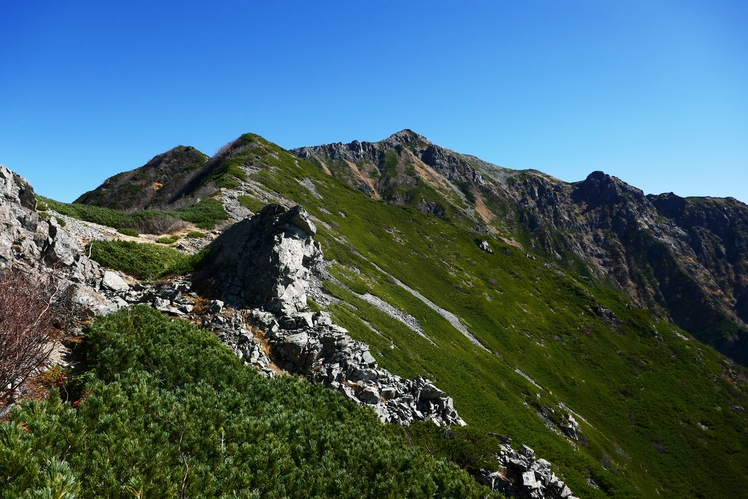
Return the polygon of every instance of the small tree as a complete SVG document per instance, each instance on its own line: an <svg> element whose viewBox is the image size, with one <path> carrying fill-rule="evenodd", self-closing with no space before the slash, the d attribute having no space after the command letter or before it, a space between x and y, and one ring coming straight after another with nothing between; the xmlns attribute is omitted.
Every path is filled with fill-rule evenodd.
<svg viewBox="0 0 748 499"><path fill-rule="evenodd" d="M50 274L30 274L16 267L0 270L0 401L5 400L12 396L15 390L27 380L29 376L47 360L52 350L51 344L60 328L60 324L55 315L55 302L60 290L60 282Z"/></svg>

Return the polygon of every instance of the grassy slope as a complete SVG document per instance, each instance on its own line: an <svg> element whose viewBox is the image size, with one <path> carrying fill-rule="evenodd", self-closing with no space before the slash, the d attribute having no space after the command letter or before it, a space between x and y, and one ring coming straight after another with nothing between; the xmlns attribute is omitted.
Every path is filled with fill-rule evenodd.
<svg viewBox="0 0 748 499"><path fill-rule="evenodd" d="M631 309L625 297L600 285L590 284L570 271L529 258L514 248L492 239L493 255L479 251L469 230L411 209L374 201L281 149L254 136L260 145L243 159L264 169L249 178L301 204L321 221L318 237L328 258L339 263L331 269L342 285L329 284L328 290L344 302L330 308L337 320L348 328L354 337L368 342L382 365L401 375L425 374L454 397L458 411L474 428L505 434L531 446L558 466L575 493L585 497L612 496L725 497L748 486L744 456L748 445L746 415L730 406L746 405L746 391L727 377L727 364L712 350L690 339L670 324L656 322L644 311ZM545 411L551 420L560 420L559 401L585 417L583 441L575 445L548 429L537 413ZM377 269L372 263L459 317L491 353L478 348L440 316ZM356 296L367 290L417 318L436 347ZM321 199L297 181L306 178L314 182ZM517 366L543 388L538 388L513 371ZM612 311L614 319L600 318L601 306ZM598 484L602 491L587 486L586 476Z"/></svg>

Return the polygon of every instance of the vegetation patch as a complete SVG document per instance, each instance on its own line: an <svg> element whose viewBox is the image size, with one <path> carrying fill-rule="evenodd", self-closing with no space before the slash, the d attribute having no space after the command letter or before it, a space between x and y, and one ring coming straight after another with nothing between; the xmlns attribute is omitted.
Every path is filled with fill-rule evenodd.
<svg viewBox="0 0 748 499"><path fill-rule="evenodd" d="M183 275L197 270L207 255L206 251L192 255L187 255L172 248L155 244L116 240L112 241L97 240L89 243L86 250L94 260L106 267L123 272L139 279L152 280L168 275Z"/></svg>
<svg viewBox="0 0 748 499"><path fill-rule="evenodd" d="M182 237L178 235L169 235L171 236L161 237L156 239L156 242L161 244L165 244L167 245L172 244L179 240Z"/></svg>
<svg viewBox="0 0 748 499"><path fill-rule="evenodd" d="M39 197L49 209L70 217L118 229L128 229L138 233L161 234L167 234L183 227L185 222L190 222L203 229L212 230L216 224L229 218L221 202L215 199L206 199L177 211L149 210L140 211L129 214L114 209L78 203L63 203L47 198Z"/></svg>
<svg viewBox="0 0 748 499"><path fill-rule="evenodd" d="M454 497L479 498L492 495L458 467L408 444L398 428L380 423L372 410L355 405L330 390L285 376L269 381L247 366L212 335L185 322L171 320L146 306L99 318L85 333L86 373L68 386L74 400L62 402L56 393L43 402L29 402L11 412L10 421L0 426L0 476L7 497L300 497Z"/></svg>

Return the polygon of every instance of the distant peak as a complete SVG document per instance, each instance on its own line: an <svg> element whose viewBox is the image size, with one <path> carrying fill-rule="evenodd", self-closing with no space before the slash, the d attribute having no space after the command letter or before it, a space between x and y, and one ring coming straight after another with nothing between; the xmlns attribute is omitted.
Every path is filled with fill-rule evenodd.
<svg viewBox="0 0 748 499"><path fill-rule="evenodd" d="M388 137L385 141L394 142L405 144L417 142L421 142L430 143L430 141L425 137L409 129L405 129Z"/></svg>

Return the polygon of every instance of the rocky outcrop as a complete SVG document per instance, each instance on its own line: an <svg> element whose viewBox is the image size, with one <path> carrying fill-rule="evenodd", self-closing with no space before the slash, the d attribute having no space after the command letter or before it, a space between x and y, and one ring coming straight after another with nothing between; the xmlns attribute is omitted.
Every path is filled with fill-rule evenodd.
<svg viewBox="0 0 748 499"><path fill-rule="evenodd" d="M536 458L534 450L524 445L518 450L513 449L508 442L501 445L501 452L496 456L499 464L499 471L491 472L483 470L475 477L479 482L495 491L501 492L508 497L522 499L576 499L570 488L551 471L551 463L544 459Z"/></svg>
<svg viewBox="0 0 748 499"><path fill-rule="evenodd" d="M452 399L424 378L404 379L378 367L376 360L365 343L353 340L345 329L332 323L331 317L325 312L313 313L308 311L279 317L265 312L255 310L247 316L253 328L263 331L270 347L273 360L286 371L301 374L311 381L322 384L341 393L351 400L373 407L382 421L406 425L415 420L429 420L440 426L465 424L454 408Z"/></svg>
<svg viewBox="0 0 748 499"><path fill-rule="evenodd" d="M322 252L319 245L313 238L316 228L308 214L299 206L288 209L280 205L268 205L251 218L233 225L210 245L211 256L205 267L195 278L196 287L205 294L222 300L237 308L259 307L273 313L290 314L306 310L306 292L308 285L309 268L322 259Z"/></svg>
<svg viewBox="0 0 748 499"><path fill-rule="evenodd" d="M307 309L306 296L311 269L322 262L322 253L318 243L313 240L316 229L311 217L299 205L289 209L279 205L268 205L250 219L235 224L212 243L210 259L206 266L194 279L196 289L215 298L210 307L218 313L227 305L240 311L241 321L234 315L229 320L219 313L205 323L249 363L265 369L269 361L259 347L261 343L267 345L267 354L274 364L285 371L302 375L313 382L320 383L340 392L353 401L372 406L383 421L407 424L414 420L430 420L440 425L465 424L454 409L452 399L426 379L406 380L379 368L366 343L352 340L343 327L334 325L328 313L313 313ZM148 296L143 299L168 312L173 306L166 303L156 303ZM254 331L262 337L260 341L248 331Z"/></svg>
<svg viewBox="0 0 748 499"><path fill-rule="evenodd" d="M34 190L24 178L0 165L0 266L4 267L16 263L31 267L52 266L72 281L93 283L101 277L101 272L97 265L83 255L75 242L64 229L58 220L53 217L43 218L36 212L37 203Z"/></svg>
<svg viewBox="0 0 748 499"><path fill-rule="evenodd" d="M271 377L281 372L293 373L337 391L354 402L372 407L382 421L406 425L414 421L429 420L440 426L465 424L454 408L453 400L428 380L421 377L404 379L378 367L376 360L365 343L353 340L345 329L334 324L328 313L304 311L283 315L256 308L237 309L227 306L222 300L213 300L206 306L198 306L202 299L193 289L187 279L178 279L170 282L147 283L124 287L108 286L102 290L109 302L125 306L147 304L169 315L186 319L212 331L242 359L266 376Z"/></svg>

